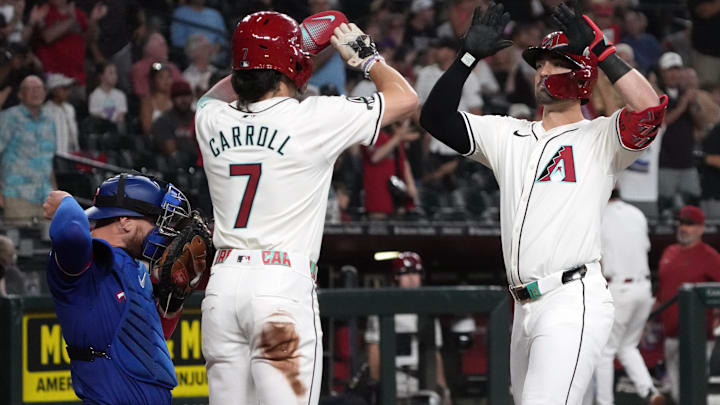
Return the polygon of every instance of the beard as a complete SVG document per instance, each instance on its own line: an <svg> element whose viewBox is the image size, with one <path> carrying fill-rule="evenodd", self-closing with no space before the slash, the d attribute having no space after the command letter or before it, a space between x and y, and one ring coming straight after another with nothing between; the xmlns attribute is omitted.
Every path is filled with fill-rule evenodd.
<svg viewBox="0 0 720 405"><path fill-rule="evenodd" d="M699 239L699 237L693 234L685 232L680 232L679 230L676 234L676 238L679 244L685 246L687 246L693 243Z"/></svg>
<svg viewBox="0 0 720 405"><path fill-rule="evenodd" d="M538 105L548 105L557 103L562 100L551 95L545 86L544 81L539 83L535 88L535 94L536 100Z"/></svg>

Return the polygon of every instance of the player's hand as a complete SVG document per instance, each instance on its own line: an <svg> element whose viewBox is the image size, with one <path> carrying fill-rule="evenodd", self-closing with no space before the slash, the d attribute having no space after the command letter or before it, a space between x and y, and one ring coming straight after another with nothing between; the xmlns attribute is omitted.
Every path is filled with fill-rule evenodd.
<svg viewBox="0 0 720 405"><path fill-rule="evenodd" d="M331 38L331 42L349 66L363 71L367 77L370 69L375 62L382 60L371 37L366 34L353 23L347 24L344 23L335 29Z"/></svg>
<svg viewBox="0 0 720 405"><path fill-rule="evenodd" d="M50 192L50 193L43 204L43 214L46 219L51 220L53 217L59 205L64 198L72 195L67 192L59 190L55 190Z"/></svg>
<svg viewBox="0 0 720 405"><path fill-rule="evenodd" d="M569 43L568 47L570 52L575 54L582 55L592 54L599 62L603 61L606 57L615 52L615 47L604 35L602 31L589 17L578 13L572 8L563 3L553 9L552 18L557 26L566 34Z"/></svg>
<svg viewBox="0 0 720 405"><path fill-rule="evenodd" d="M474 12L471 25L467 33L463 39L463 47L461 55L467 52L477 60L493 55L499 51L512 45L512 41L502 39L503 32L510 19L509 13L505 12L503 4L498 4L491 2L487 10L483 14L480 7L477 7Z"/></svg>

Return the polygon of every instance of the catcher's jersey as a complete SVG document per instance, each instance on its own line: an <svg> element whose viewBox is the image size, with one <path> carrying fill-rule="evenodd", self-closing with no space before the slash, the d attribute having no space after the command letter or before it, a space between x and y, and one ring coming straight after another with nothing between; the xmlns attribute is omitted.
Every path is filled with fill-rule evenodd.
<svg viewBox="0 0 720 405"><path fill-rule="evenodd" d="M602 117L561 126L545 131L542 123L497 116L479 116L461 112L471 141L471 149L466 155L492 169L500 188L501 235L504 259L508 280L511 285L524 284L556 272L601 259L601 217L613 186L616 174L634 161L640 153L624 148L618 130L619 111L609 117Z"/></svg>
<svg viewBox="0 0 720 405"><path fill-rule="evenodd" d="M199 102L196 117L196 133L203 160L214 210L214 246L232 248L295 251L307 254L311 260L317 260L320 249L329 189L335 161L342 151L354 144L372 145L377 137L384 110L384 98L380 92L368 97L351 98L341 97L310 97L300 102L292 98L278 97L251 104L248 109L251 113L238 110L234 105L218 100L205 98Z"/></svg>

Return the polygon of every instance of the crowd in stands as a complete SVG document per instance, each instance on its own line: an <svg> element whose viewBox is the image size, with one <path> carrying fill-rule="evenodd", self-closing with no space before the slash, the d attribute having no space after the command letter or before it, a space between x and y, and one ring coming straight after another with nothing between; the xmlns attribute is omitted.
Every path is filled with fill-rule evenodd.
<svg viewBox="0 0 720 405"><path fill-rule="evenodd" d="M88 200L106 172L72 160L72 155L158 175L186 190L195 206L210 216L211 205L194 134L193 112L198 98L215 82L229 73L230 35L236 23L247 13L267 9L281 11L301 21L310 14L337 8L373 37L384 58L413 83L422 103L437 80L453 61L476 6L487 7L489 0L307 0L260 0L237 2L222 0L167 0L148 2L133 0L0 0L0 203L5 221L23 223L39 215L38 209L49 189L60 187ZM671 97L661 136L619 179L623 198L641 207L650 218L672 219L674 211L685 204L702 204L711 219L720 216L720 46L720 1L714 0L658 1L629 0L586 0L579 2L618 47L618 53L649 78L658 89ZM338 160L330 197L329 221L408 219L498 221L498 187L490 170L461 157L420 129L416 117L403 124L383 129L376 146L352 148ZM544 35L554 30L548 11L561 0L517 0L504 2L513 19L506 33L515 45L480 63L464 87L460 108L475 114L501 114L529 120L539 117L532 87L534 70L521 59L522 49L539 43ZM364 97L375 91L373 83L346 67L335 50L329 49L314 57L314 73L305 95L341 95ZM611 114L624 104L602 73L591 101L582 108L587 118Z"/></svg>

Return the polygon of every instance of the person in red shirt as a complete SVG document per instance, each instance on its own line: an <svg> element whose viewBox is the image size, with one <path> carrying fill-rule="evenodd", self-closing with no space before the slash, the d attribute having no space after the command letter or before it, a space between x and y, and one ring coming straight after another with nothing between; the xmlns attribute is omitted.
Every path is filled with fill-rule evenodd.
<svg viewBox="0 0 720 405"><path fill-rule="evenodd" d="M375 144L371 147L362 147L363 165L363 185L365 193L365 209L369 218L375 220L386 219L398 209L412 208L418 196L411 169L406 157L404 144L418 139L420 132L409 126L407 122L398 126L382 128ZM396 207L388 183L391 176L395 176L406 184L408 194L412 201L403 207Z"/></svg>
<svg viewBox="0 0 720 405"><path fill-rule="evenodd" d="M107 14L107 7L101 3L97 3L91 12L89 17L81 10L75 7L73 2L66 0L49 0L49 2L41 7L46 14L38 38L33 48L36 55L42 63L46 73L60 73L75 80L83 90L86 79L85 65L86 37L96 35L99 31L97 22Z"/></svg>
<svg viewBox="0 0 720 405"><path fill-rule="evenodd" d="M678 243L668 246L663 253L659 265L659 290L657 295L659 303L666 302L674 297L682 284L716 281L720 281L720 254L713 248L702 241L702 236L705 230L705 215L699 207L688 205L681 209L678 216L679 223L676 235ZM679 357L678 324L679 307L676 302L661 313L661 317L665 338L665 360L671 387L671 393L675 402L679 404ZM708 310L708 330L711 331L711 314ZM712 351L709 346L708 355Z"/></svg>

